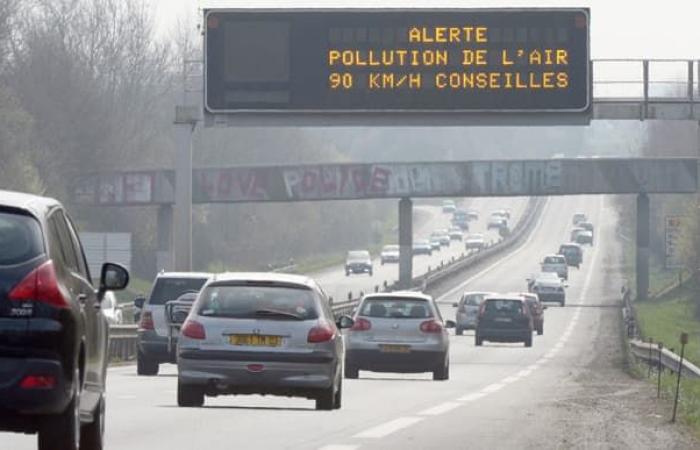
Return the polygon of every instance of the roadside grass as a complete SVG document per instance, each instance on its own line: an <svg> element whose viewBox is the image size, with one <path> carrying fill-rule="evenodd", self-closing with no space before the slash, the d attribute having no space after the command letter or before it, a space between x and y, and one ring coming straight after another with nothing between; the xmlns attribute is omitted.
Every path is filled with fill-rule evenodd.
<svg viewBox="0 0 700 450"><path fill-rule="evenodd" d="M700 380L681 378L677 417L681 422L689 426L697 436L700 436ZM662 375L661 386L662 397L672 402L675 395L677 376L672 374L667 373Z"/></svg>

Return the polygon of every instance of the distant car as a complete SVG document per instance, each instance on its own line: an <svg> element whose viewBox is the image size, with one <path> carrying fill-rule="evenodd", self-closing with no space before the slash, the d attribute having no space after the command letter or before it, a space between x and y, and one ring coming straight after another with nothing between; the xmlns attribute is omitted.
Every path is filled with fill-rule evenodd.
<svg viewBox="0 0 700 450"><path fill-rule="evenodd" d="M469 234L465 240L465 250L481 250L485 247L486 243L484 236L481 234Z"/></svg>
<svg viewBox="0 0 700 450"><path fill-rule="evenodd" d="M442 209L443 213L452 213L456 210L456 206L454 201L450 200L444 200L442 203Z"/></svg>
<svg viewBox="0 0 700 450"><path fill-rule="evenodd" d="M257 394L303 397L315 400L317 410L332 410L341 408L344 346L340 329L352 326L352 318L345 316L335 319L327 298L319 286L310 278L296 275L265 273L236 273L218 275L206 284L183 325L178 345L178 377L177 402L180 407L201 407L207 396Z"/></svg>
<svg viewBox="0 0 700 450"><path fill-rule="evenodd" d="M492 213L492 216L499 216L509 220L511 217L510 211L509 211L505 209L499 209L501 210L497 210Z"/></svg>
<svg viewBox="0 0 700 450"><path fill-rule="evenodd" d="M448 234L451 240L457 240L461 241L463 240L464 234L460 227L453 227L448 230Z"/></svg>
<svg viewBox="0 0 700 450"><path fill-rule="evenodd" d="M121 306L118 305L117 299L113 291L106 291L100 309L105 318L110 325L119 325L123 324L123 312Z"/></svg>
<svg viewBox="0 0 700 450"><path fill-rule="evenodd" d="M575 243L568 243L560 245L558 253L564 256L566 260L567 266L573 266L579 268L583 261L583 251L580 245Z"/></svg>
<svg viewBox="0 0 700 450"><path fill-rule="evenodd" d="M499 230L506 229L508 225L507 219L505 217L498 215L492 215L489 219L487 226L487 229L497 229Z"/></svg>
<svg viewBox="0 0 700 450"><path fill-rule="evenodd" d="M413 244L413 255L425 255L432 256L432 248L431 243L427 240L416 240Z"/></svg>
<svg viewBox="0 0 700 450"><path fill-rule="evenodd" d="M577 226L591 232L592 234L594 231L594 225L590 222L585 221L583 222L579 222Z"/></svg>
<svg viewBox="0 0 700 450"><path fill-rule="evenodd" d="M575 226L576 226L581 222L585 222L587 219L586 215L583 213L575 213L573 216L572 220L572 224Z"/></svg>
<svg viewBox="0 0 700 450"><path fill-rule="evenodd" d="M387 245L383 247L380 255L381 265L383 265L386 263L395 263L399 262L400 251L400 247L397 245Z"/></svg>
<svg viewBox="0 0 700 450"><path fill-rule="evenodd" d="M576 234L575 242L582 245L585 244L593 245L594 238L592 232L585 230L580 232Z"/></svg>
<svg viewBox="0 0 700 450"><path fill-rule="evenodd" d="M571 230L570 237L570 241L576 243L578 243L577 238L580 233L583 233L587 231L583 228L579 227L575 227Z"/></svg>
<svg viewBox="0 0 700 450"><path fill-rule="evenodd" d="M550 272L545 272L531 277L527 279L528 287L528 291L537 294L541 302L556 302L563 306L566 304L566 294L565 290L566 286L556 273Z"/></svg>
<svg viewBox="0 0 700 450"><path fill-rule="evenodd" d="M447 380L449 376L449 337L447 329L455 326L453 321L443 321L439 309L432 297L417 292L392 292L365 296L361 301L354 318L354 324L346 334L345 378L357 378L360 370L409 373L432 372L434 380Z"/></svg>
<svg viewBox="0 0 700 450"><path fill-rule="evenodd" d="M353 251L349 251L346 258L345 269L346 276L349 276L350 274L367 273L371 276L373 275L373 265L369 251L363 250L355 250Z"/></svg>
<svg viewBox="0 0 700 450"><path fill-rule="evenodd" d="M440 245L445 246L449 246L451 243L451 239L449 235L449 233L447 229L439 229L434 231L431 235L431 239L436 238L437 238L440 243Z"/></svg>
<svg viewBox="0 0 700 450"><path fill-rule="evenodd" d="M519 295L525 300L527 305L529 309L530 314L533 320L533 324L534 328L538 335L542 335L544 328L544 310L547 308L540 301L538 295L534 293L526 292L528 293L516 293L512 295Z"/></svg>
<svg viewBox="0 0 700 450"><path fill-rule="evenodd" d="M0 431L37 433L38 450L102 449L104 440L108 354L108 323L100 311L105 292L124 289L129 282L129 274L122 266L110 263L103 264L94 285L77 229L63 205L54 199L0 190ZM3 439L2 448L8 450L18 448Z"/></svg>
<svg viewBox="0 0 700 450"><path fill-rule="evenodd" d="M469 229L469 219L468 212L464 210L457 210L453 213L453 217L451 221L452 225L460 228L465 231Z"/></svg>
<svg viewBox="0 0 700 450"><path fill-rule="evenodd" d="M473 210L467 210L466 213L467 219L470 221L478 221L479 219L479 214L477 211Z"/></svg>
<svg viewBox="0 0 700 450"><path fill-rule="evenodd" d="M493 293L485 292L465 292L462 296L459 302L453 304L453 307L457 308L455 319L456 327L455 331L456 335L462 335L464 330L472 329L476 328L479 311L481 303L486 297L494 295Z"/></svg>
<svg viewBox="0 0 700 450"><path fill-rule="evenodd" d="M207 273L161 272L156 276L149 297L137 297L133 302L140 312L137 333L137 374L141 376L153 376L158 374L160 363L175 363L177 358L176 351L177 338L173 339L169 337L170 332L165 313L166 303L177 299L185 293L197 293L212 275Z"/></svg>
<svg viewBox="0 0 700 450"><path fill-rule="evenodd" d="M563 255L548 255L543 258L541 264L541 272L553 272L557 274L561 279L568 280L568 267L566 259Z"/></svg>
<svg viewBox="0 0 700 450"><path fill-rule="evenodd" d="M475 334L475 346L481 346L483 341L498 342L523 342L526 347L532 347L532 336L534 328L533 320L529 312L529 308L523 298L518 295L499 295L486 297L481 304Z"/></svg>
<svg viewBox="0 0 700 450"><path fill-rule="evenodd" d="M442 247L441 240L439 236L431 236L429 241L431 248L432 251L440 251Z"/></svg>

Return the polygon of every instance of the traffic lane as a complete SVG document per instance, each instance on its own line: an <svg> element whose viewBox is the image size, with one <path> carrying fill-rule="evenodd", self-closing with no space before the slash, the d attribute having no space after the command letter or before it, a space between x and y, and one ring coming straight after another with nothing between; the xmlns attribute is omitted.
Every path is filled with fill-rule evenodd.
<svg viewBox="0 0 700 450"><path fill-rule="evenodd" d="M346 301L350 293L356 298L360 292L367 293L372 292L377 288L381 288L385 282L390 285L398 279L398 264L389 264L381 265L379 258L374 258L374 276L363 274L345 276L344 266L337 266L312 275L335 301ZM491 211L503 208L509 208L512 212L511 224L517 223L524 210L528 200L524 198L492 199L482 198L465 200L465 206L480 211L480 217L478 221L470 223L472 233L480 233L484 234L488 242L497 242L500 238L496 230L487 230L487 221ZM449 247L444 247L439 251L434 251L432 256L422 255L416 255L413 259L413 275L418 276L442 264L446 264L466 253L463 242L452 241ZM442 228L449 228L450 224L451 214L445 214L440 207L421 205L421 209L431 215L414 234L414 239L427 239L432 231Z"/></svg>
<svg viewBox="0 0 700 450"><path fill-rule="evenodd" d="M418 420L409 427L380 439L362 441L361 449L416 449L469 443L470 448L534 449L545 447L568 448L579 447L586 442L567 441L569 422L557 423L558 416L538 414L538 405L552 408L565 407L567 400L580 394L576 379L580 369L596 357L600 347L595 347L602 314L617 314L613 309L575 306L571 305L609 305L617 302L618 286L610 284L606 275L618 260L609 257L615 229L614 214L601 213L613 207L600 208L600 199L581 198L584 202L580 206L589 210L598 230L597 246L589 250L587 262L580 271L572 274L570 307L549 307L545 314L545 335L536 337L533 349L516 349L510 344L487 344L483 347L456 353L460 358L457 363L471 366L473 375L480 377L479 372L483 367L490 367L489 373L493 375L490 383L477 389L465 388L463 396L454 398L450 411L434 407L436 413L430 416L414 415ZM479 277L479 282L487 282L499 273L495 270L491 277ZM495 368L505 366L499 377L495 375Z"/></svg>

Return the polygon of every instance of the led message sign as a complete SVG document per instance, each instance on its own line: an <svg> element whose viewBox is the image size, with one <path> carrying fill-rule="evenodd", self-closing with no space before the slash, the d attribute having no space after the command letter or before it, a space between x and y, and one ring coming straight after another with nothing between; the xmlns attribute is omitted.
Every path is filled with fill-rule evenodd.
<svg viewBox="0 0 700 450"><path fill-rule="evenodd" d="M461 10L273 10L206 10L205 105L210 113L263 111L274 112L357 112L368 111L447 112L452 111L535 112L539 111L584 112L590 108L589 39L589 14L587 9Z"/></svg>

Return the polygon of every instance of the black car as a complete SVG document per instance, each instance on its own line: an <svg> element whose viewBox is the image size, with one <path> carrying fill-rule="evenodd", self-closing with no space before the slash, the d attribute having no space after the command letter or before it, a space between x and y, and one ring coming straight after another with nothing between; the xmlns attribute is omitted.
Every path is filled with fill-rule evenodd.
<svg viewBox="0 0 700 450"><path fill-rule="evenodd" d="M488 297L481 303L475 334L475 346L481 346L483 341L498 342L523 342L526 347L532 347L532 336L534 328L533 318L530 314L529 309L524 299L519 296L500 296L496 297Z"/></svg>
<svg viewBox="0 0 700 450"><path fill-rule="evenodd" d="M105 389L108 358L108 327L105 317L100 312L100 304L106 290L121 290L128 284L129 273L119 265L107 263L102 266L99 289L95 289L75 226L59 202L51 199L0 190L0 430L38 434L39 450L102 449L105 414Z"/></svg>
<svg viewBox="0 0 700 450"><path fill-rule="evenodd" d="M346 258L345 269L346 276L359 273L368 273L371 277L373 274L373 266L370 254L367 250L356 250L354 251L349 251Z"/></svg>

